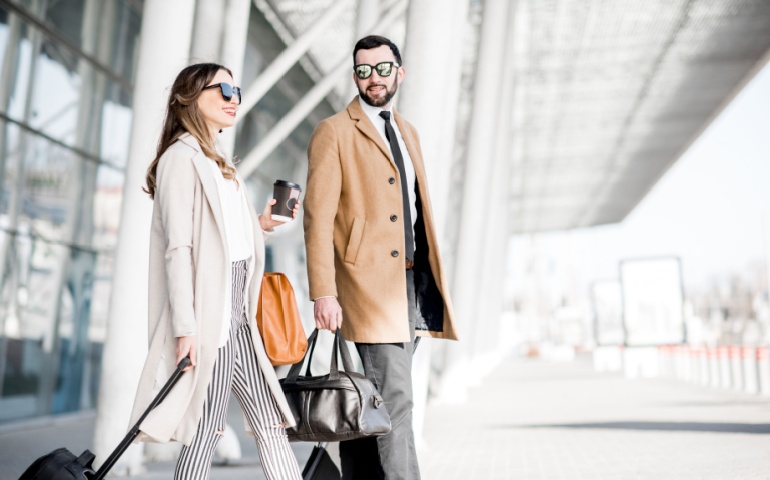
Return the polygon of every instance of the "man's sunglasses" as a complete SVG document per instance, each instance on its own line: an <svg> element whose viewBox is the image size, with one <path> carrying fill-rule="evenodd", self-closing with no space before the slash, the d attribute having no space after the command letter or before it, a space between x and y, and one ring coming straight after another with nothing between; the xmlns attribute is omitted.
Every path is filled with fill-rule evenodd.
<svg viewBox="0 0 770 480"><path fill-rule="evenodd" d="M242 97L241 88L239 87L234 87L229 84L225 83L219 83L210 85L203 88L203 90L218 88L220 89L222 96L225 101L230 102L234 94L237 98L237 102L240 106Z"/></svg>
<svg viewBox="0 0 770 480"><path fill-rule="evenodd" d="M380 77L387 77L392 75L394 66L397 70L400 67L397 63L388 61L390 62L381 62L376 65L360 64L354 66L355 75L360 79L366 79L370 77L375 70Z"/></svg>

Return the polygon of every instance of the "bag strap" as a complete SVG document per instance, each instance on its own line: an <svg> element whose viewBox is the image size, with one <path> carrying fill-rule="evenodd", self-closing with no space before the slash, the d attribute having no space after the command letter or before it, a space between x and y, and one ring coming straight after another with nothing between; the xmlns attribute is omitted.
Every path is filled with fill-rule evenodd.
<svg viewBox="0 0 770 480"><path fill-rule="evenodd" d="M350 353L346 342L341 332L341 329L337 329L335 333L334 348L332 355L332 364L336 369L337 365L336 354L338 350L342 358L343 368L345 372L353 372L355 371Z"/></svg>
<svg viewBox="0 0 770 480"><path fill-rule="evenodd" d="M312 376L311 369L312 359L316 345L316 339L318 330L316 329L308 340L310 349L305 375L308 377ZM314 339L310 345L310 338ZM312 336L316 334L316 337Z"/></svg>
<svg viewBox="0 0 770 480"><path fill-rule="evenodd" d="M308 338L308 348L300 361L292 365L286 378L286 381L290 383L295 383L298 378L304 362L307 358L308 364L306 376L310 376L310 366L317 339L318 329L315 329Z"/></svg>
<svg viewBox="0 0 770 480"><path fill-rule="evenodd" d="M339 369L337 355L339 351L342 359L343 371L350 372L355 371L350 353L340 329L336 329L331 357L329 376L329 380L335 380L339 378ZM308 348L303 359L291 366L286 378L286 382L295 384L305 361L307 358L307 366L305 374L308 378L312 375L310 369L318 335L317 327L308 338Z"/></svg>

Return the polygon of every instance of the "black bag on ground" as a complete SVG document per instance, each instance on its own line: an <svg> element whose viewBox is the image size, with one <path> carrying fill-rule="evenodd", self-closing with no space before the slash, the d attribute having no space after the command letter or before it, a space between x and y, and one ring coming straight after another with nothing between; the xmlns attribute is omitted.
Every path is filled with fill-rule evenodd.
<svg viewBox="0 0 770 480"><path fill-rule="evenodd" d="M302 475L302 480L341 480L341 474L337 466L328 453L326 449L326 443L322 442L314 447L308 460L303 470Z"/></svg>
<svg viewBox="0 0 770 480"><path fill-rule="evenodd" d="M308 339L308 350L305 355L308 363L305 376L299 376L304 360L292 366L286 378L279 380L291 410L297 422L295 427L287 428L287 433L290 441L304 441L323 442L348 440L386 434L391 430L390 417L380 394L370 380L354 370L349 351L339 329L336 331L329 374L321 376L312 376L310 370L318 333L317 328ZM338 370L337 351L341 355L344 370Z"/></svg>
<svg viewBox="0 0 770 480"><path fill-rule="evenodd" d="M65 448L58 448L52 452L37 459L21 476L19 480L48 480L52 479L73 480L86 480L91 477L86 474L94 474L92 463L95 457L93 453L89 450L85 450L80 457L76 457L72 452Z"/></svg>
<svg viewBox="0 0 770 480"><path fill-rule="evenodd" d="M150 411L160 404L182 375L182 370L190 364L190 360L188 356L180 362L175 370L137 422L99 469L95 473L92 466L95 456L90 450L85 450L78 458L66 448L59 448L50 453L39 458L23 473L19 480L99 480L103 479L116 462L130 445L139 432L139 427Z"/></svg>

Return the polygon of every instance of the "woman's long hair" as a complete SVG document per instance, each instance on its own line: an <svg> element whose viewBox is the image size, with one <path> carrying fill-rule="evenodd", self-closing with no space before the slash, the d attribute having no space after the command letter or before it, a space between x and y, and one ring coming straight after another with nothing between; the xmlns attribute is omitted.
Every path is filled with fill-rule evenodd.
<svg viewBox="0 0 770 480"><path fill-rule="evenodd" d="M212 80L219 70L224 70L232 76L232 72L227 68L221 65L212 63L202 63L186 67L179 73L171 89L168 101L165 118L155 157L148 167L146 177L146 186L142 189L154 199L156 188L156 173L159 160L166 150L185 133L189 133L198 141L204 154L209 158L215 160L223 175L227 179L235 179L236 171L217 150L214 141L211 137L210 129L200 112L197 101L203 89Z"/></svg>

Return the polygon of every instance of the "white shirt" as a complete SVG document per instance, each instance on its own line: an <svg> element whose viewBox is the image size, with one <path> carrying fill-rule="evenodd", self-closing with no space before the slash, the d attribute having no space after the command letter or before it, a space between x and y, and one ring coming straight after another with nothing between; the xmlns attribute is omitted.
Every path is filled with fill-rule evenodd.
<svg viewBox="0 0 770 480"><path fill-rule="evenodd" d="M225 236L227 241L230 263L246 259L251 255L251 248L248 242L245 227L243 220L244 213L243 208L242 189L238 188L235 181L225 179L219 167L215 161L211 159L210 164L217 186L225 229Z"/></svg>
<svg viewBox="0 0 770 480"><path fill-rule="evenodd" d="M252 228L245 205L246 201L243 186L237 187L235 181L225 179L215 160L210 160L210 164L217 188L219 196L230 263L250 258L253 250L252 244L253 240L245 228ZM222 327L220 334L219 347L223 346L228 342L231 322L231 298L227 298L224 307Z"/></svg>
<svg viewBox="0 0 770 480"><path fill-rule="evenodd" d="M412 224L412 238L414 238L414 223L417 218L417 214L415 184L416 180L414 166L410 155L391 110L387 110L391 113L391 124L395 131L401 153L404 160L404 167L407 179L407 183ZM387 139L385 131L385 120L379 116L380 112L386 110L378 107L374 107L366 103L359 94L358 99L363 110L381 136L390 151L390 143Z"/></svg>

